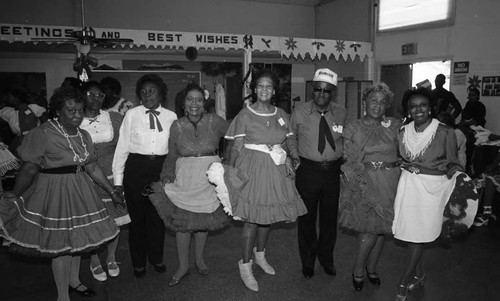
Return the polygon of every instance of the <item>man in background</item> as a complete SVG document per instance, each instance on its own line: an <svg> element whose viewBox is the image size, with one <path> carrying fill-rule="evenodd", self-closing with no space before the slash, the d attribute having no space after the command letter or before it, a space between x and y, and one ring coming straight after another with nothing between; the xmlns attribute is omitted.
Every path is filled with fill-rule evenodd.
<svg viewBox="0 0 500 301"><path fill-rule="evenodd" d="M434 116L438 116L442 112L450 112L455 119L459 116L462 111L462 107L460 103L453 93L443 88L444 83L445 85L446 79L443 74L438 74L435 79L435 84L436 88L432 90L431 97L431 101L434 108Z"/></svg>

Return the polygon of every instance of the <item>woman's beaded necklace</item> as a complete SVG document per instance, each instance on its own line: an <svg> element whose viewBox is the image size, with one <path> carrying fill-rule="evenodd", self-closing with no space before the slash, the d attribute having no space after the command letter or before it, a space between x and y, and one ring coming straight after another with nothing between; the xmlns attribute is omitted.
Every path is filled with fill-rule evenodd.
<svg viewBox="0 0 500 301"><path fill-rule="evenodd" d="M87 160L89 153L87 149L81 133L78 127L77 128L77 134L75 135L70 135L66 133L60 123L55 119L54 120L56 124L53 123L52 120L50 122L59 133L65 137L68 142L69 146L72 151L74 155L73 160L75 162L79 162L81 163ZM69 138L71 137L80 137L81 143L84 149L84 158L80 157L76 152L71 143L70 139Z"/></svg>

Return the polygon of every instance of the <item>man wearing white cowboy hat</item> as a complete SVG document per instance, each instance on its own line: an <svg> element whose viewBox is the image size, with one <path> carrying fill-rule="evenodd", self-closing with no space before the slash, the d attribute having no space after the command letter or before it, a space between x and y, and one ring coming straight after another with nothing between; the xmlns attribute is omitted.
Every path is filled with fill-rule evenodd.
<svg viewBox="0 0 500 301"><path fill-rule="evenodd" d="M327 275L335 276L336 272L333 258L333 254L337 231L337 222L338 202L340 187L340 168L343 151L343 145L342 132L346 117L346 109L334 102L337 91L337 74L327 68L316 70L313 80L313 91L312 100L297 106L291 116L291 126L295 135L290 136L290 155L297 170L296 177L296 186L308 210L307 214L298 218L298 238L299 250L302 263L302 273L305 278L313 277L316 257ZM316 233L316 220L319 211L319 234Z"/></svg>

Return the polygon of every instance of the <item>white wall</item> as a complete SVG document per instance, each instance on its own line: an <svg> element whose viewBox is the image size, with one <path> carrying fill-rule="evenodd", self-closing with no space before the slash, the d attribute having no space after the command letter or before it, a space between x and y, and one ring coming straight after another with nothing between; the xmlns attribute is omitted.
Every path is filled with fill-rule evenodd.
<svg viewBox="0 0 500 301"><path fill-rule="evenodd" d="M414 30L396 33L377 34L375 42L375 60L378 65L449 59L453 62L462 61L470 61L470 68L467 79L473 76L500 76L500 56L498 50L500 46L499 34L500 24L500 0L456 0L456 17L453 26L430 29ZM481 100L487 108L486 126L496 133L500 133L500 118L496 117L500 114L500 97L482 96ZM466 93L467 85L451 85L450 89L465 106L467 100ZM418 54L410 57L401 55L401 45L408 43L418 43Z"/></svg>

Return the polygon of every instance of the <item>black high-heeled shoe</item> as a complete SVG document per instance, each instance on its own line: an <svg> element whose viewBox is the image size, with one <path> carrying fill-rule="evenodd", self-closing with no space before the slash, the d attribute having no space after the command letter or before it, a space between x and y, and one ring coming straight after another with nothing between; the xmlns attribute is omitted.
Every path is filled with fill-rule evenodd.
<svg viewBox="0 0 500 301"><path fill-rule="evenodd" d="M396 297L395 296L395 301L406 301L408 292L408 285L406 285L400 284L398 287L398 291Z"/></svg>
<svg viewBox="0 0 500 301"><path fill-rule="evenodd" d="M412 291L419 287L423 287L425 283L425 280L426 276L424 273L420 278L416 276L413 277L408 286L408 290L411 291Z"/></svg>
<svg viewBox="0 0 500 301"><path fill-rule="evenodd" d="M381 281L377 273L373 272L373 273L368 271L368 269L367 267L365 268L366 270L369 282L375 285L379 286L381 285Z"/></svg>
<svg viewBox="0 0 500 301"><path fill-rule="evenodd" d="M352 274L352 281L354 289L359 292L360 291L363 289L364 281L364 276L356 276L353 272Z"/></svg>

